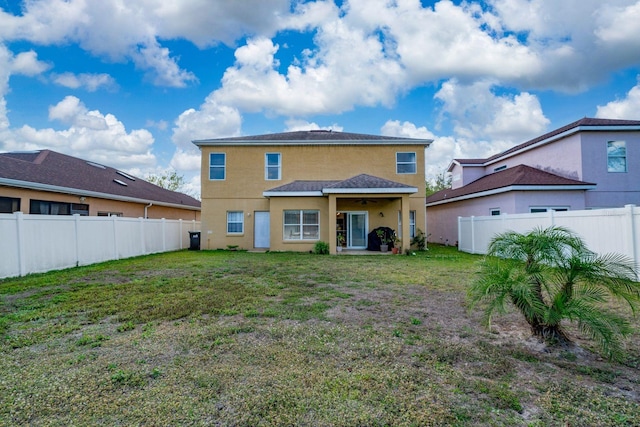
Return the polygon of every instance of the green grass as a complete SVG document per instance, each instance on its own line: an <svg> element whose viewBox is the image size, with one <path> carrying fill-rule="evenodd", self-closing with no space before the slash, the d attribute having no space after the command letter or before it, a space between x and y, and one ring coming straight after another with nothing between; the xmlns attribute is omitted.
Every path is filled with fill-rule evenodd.
<svg viewBox="0 0 640 427"><path fill-rule="evenodd" d="M464 297L467 285L473 280L479 258L434 245L429 251L412 256L327 256L287 253L256 254L238 251L179 251L0 281L0 425L206 425L269 426L283 425L454 426L640 425L640 341L637 333L627 344L628 359L618 364L605 361L589 352L590 342L581 340L579 349L542 349L527 339L527 327L514 313L496 321L492 332L479 327L480 313L468 312Z"/></svg>

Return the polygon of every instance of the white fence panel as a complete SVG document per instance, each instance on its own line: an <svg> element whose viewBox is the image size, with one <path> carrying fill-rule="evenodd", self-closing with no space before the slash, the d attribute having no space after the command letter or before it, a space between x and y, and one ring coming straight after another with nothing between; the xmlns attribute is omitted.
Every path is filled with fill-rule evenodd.
<svg viewBox="0 0 640 427"><path fill-rule="evenodd" d="M541 213L475 217L460 217L458 223L459 237L459 250L466 252L482 254L486 253L491 239L497 234L509 231L525 233L537 227L546 228L553 225L566 227L580 236L585 242L588 248L599 254L614 253L623 254L633 259L640 266L640 208L630 205L623 208Z"/></svg>
<svg viewBox="0 0 640 427"><path fill-rule="evenodd" d="M0 214L0 259L1 271L7 276L20 276L20 271L19 236L22 226L19 222L20 218L16 215L4 215Z"/></svg>
<svg viewBox="0 0 640 427"><path fill-rule="evenodd" d="M150 220L144 224L145 244L146 252L149 253L162 252L164 249L163 239L164 233L161 220Z"/></svg>
<svg viewBox="0 0 640 427"><path fill-rule="evenodd" d="M0 214L0 278L17 276L77 266L153 253L182 249L188 247L190 241L188 232L200 230L200 222L195 221L110 217L28 215L18 212L13 214Z"/></svg>
<svg viewBox="0 0 640 427"><path fill-rule="evenodd" d="M114 259L115 250L114 231L113 224L110 218L100 217L77 217L78 225L78 236L77 240L78 252L78 265L87 265L108 260Z"/></svg>
<svg viewBox="0 0 640 427"><path fill-rule="evenodd" d="M22 225L20 245L24 245L26 257L22 261L27 272L44 272L52 269L76 266L77 249L75 243L76 239L75 222L73 216L48 216L47 221L39 220L30 215L25 215Z"/></svg>

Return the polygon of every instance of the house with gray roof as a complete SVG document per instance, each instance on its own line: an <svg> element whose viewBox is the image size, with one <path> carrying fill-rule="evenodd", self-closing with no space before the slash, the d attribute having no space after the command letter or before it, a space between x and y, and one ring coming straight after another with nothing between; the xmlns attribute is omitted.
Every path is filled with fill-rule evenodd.
<svg viewBox="0 0 640 427"><path fill-rule="evenodd" d="M49 150L37 150L38 151L0 153L0 213L11 213L19 211L29 214L111 216L196 220L200 220L200 201L185 194L168 190L109 166L77 158Z"/></svg>
<svg viewBox="0 0 640 427"><path fill-rule="evenodd" d="M311 251L318 242L328 243L331 252L368 249L372 232L380 227L392 230L402 240L395 245L407 249L416 230L425 228L424 194L425 170L425 150L432 140L417 139L316 130L192 141L202 152L202 249L234 247L278 251Z"/></svg>
<svg viewBox="0 0 640 427"><path fill-rule="evenodd" d="M447 170L452 176L452 187L429 196L426 200L427 232L427 241L453 245L457 242L457 217L461 217L543 212L550 210L562 211L619 207L640 203L640 121L584 118L484 159L454 159Z"/></svg>

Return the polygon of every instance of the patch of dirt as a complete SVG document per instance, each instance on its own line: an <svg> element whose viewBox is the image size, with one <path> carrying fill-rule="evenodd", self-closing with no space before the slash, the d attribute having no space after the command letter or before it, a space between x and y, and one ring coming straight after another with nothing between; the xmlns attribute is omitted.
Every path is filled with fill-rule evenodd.
<svg viewBox="0 0 640 427"><path fill-rule="evenodd" d="M512 358L516 376L525 380L538 377L535 382L542 383L552 381L562 382L569 374L590 388L605 387L608 394L640 402L640 371L635 367L611 363L588 349L590 341L581 339L575 326L567 325L567 330L573 342L564 346L551 346L532 336L528 325L516 311L492 319L490 330L482 326L482 314L480 308L469 312L462 293L455 291L451 292L429 289L425 287L415 286L395 290L361 289L355 292L347 287L339 287L340 291L352 293L353 297L327 311L327 317L339 323L363 326L370 325L379 328L395 328L402 324L405 331L424 335L444 337L446 341L443 345L455 347L452 351L466 352L468 348L478 348L480 340L504 352L513 352L540 362L546 367L543 378L539 370L535 373L529 363ZM470 375L475 375L471 364L463 362L455 366ZM464 360L467 355L448 355L456 360ZM531 392L536 395L536 390L532 387Z"/></svg>

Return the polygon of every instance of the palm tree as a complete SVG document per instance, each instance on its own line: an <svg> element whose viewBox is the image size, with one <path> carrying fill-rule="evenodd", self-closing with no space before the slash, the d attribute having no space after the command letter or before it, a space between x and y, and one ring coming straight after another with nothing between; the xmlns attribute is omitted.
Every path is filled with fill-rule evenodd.
<svg viewBox="0 0 640 427"><path fill-rule="evenodd" d="M570 340L562 326L563 319L577 323L579 330L595 341L606 356L616 358L621 356L621 338L633 331L629 322L624 316L603 308L604 304L612 297L626 301L634 314L640 303L640 284L636 280L638 276L636 267L630 259L618 254L598 255L588 249L582 239L568 229L561 227L552 227L544 229L538 227L525 235L511 231L496 235L492 240L478 278L470 288L468 294L472 307L479 302L485 303L485 320L489 323L494 312L504 313L509 303L513 304L521 313L531 328L532 334L550 343L567 344Z"/></svg>

